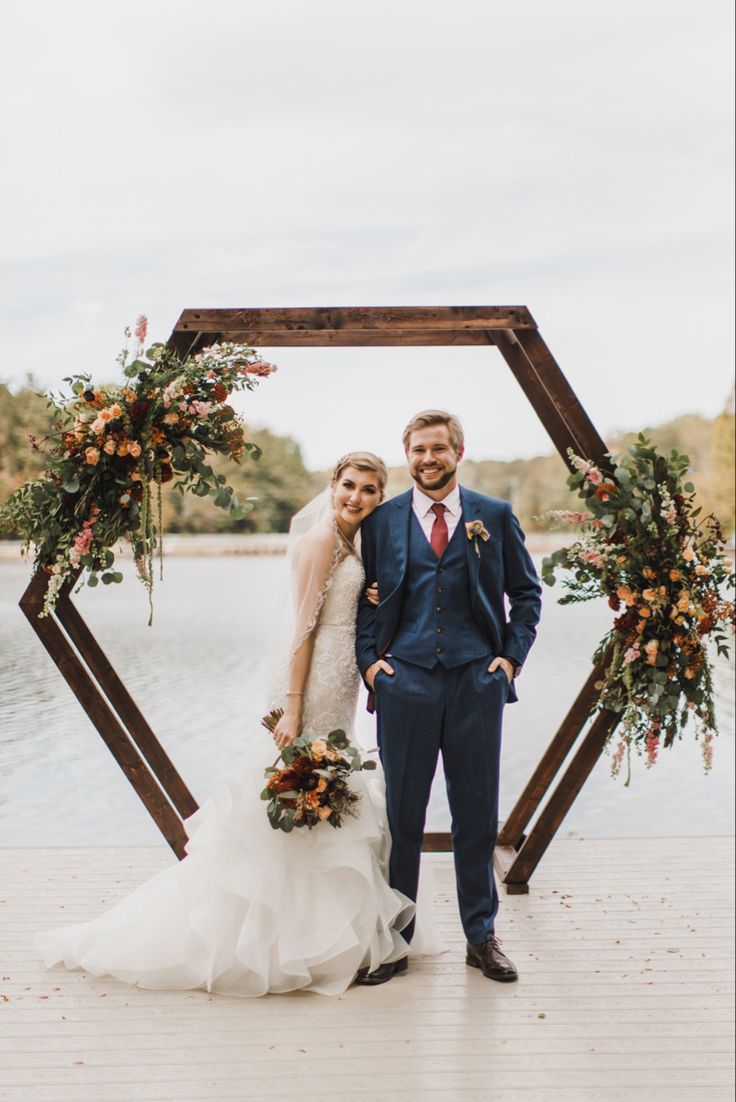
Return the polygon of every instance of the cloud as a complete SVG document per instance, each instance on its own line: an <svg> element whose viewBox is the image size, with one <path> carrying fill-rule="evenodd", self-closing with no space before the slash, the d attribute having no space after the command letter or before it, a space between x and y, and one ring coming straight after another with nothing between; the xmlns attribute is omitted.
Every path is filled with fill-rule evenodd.
<svg viewBox="0 0 736 1102"><path fill-rule="evenodd" d="M650 422L693 408L714 414L724 399L730 381L732 300L731 11L715 0L687 2L615 5L476 2L296 2L132 3L118 9L75 1L9 10L3 83L9 103L0 132L12 168L3 180L3 378L19 380L28 369L48 384L77 369L110 376L122 327L145 309L158 336L166 336L183 306L483 303L528 303L552 349L599 428ZM498 454L531 453L547 443L526 410L493 420L498 403L515 409L516 394L475 356L486 351L276 352L291 383L251 403L278 430L300 432L309 461L327 467L331 443L376 434L375 448L389 452L404 414L441 398L468 412L470 437Z"/></svg>

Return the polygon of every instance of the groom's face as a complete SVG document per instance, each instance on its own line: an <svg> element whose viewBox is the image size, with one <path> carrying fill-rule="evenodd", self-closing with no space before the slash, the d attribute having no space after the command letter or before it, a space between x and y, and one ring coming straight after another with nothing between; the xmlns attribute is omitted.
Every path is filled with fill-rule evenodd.
<svg viewBox="0 0 736 1102"><path fill-rule="evenodd" d="M428 426L413 431L409 439L406 454L410 474L421 490L429 494L439 491L452 489L456 483L458 463L462 457L462 452L456 452L452 444L447 426L442 424Z"/></svg>

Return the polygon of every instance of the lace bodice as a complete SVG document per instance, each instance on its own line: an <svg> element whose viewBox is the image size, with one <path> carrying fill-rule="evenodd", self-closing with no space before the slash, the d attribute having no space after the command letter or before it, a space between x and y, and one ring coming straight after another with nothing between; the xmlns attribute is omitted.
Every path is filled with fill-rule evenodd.
<svg viewBox="0 0 736 1102"><path fill-rule="evenodd" d="M353 728L360 678L355 658L355 634L358 602L364 583L364 573L361 560L355 555L350 554L338 564L333 573L315 632L315 645L304 697L303 732L313 736L325 736L335 729L343 729L349 736ZM286 685L284 677L277 703L284 706Z"/></svg>

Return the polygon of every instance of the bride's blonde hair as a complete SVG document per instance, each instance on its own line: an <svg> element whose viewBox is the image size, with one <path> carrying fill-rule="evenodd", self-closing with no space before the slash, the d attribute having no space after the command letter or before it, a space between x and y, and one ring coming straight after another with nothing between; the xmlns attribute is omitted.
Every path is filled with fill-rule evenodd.
<svg viewBox="0 0 736 1102"><path fill-rule="evenodd" d="M379 485L381 499L383 499L388 476L385 462L373 453L365 451L357 451L348 453L339 459L334 469L331 480L333 485L337 482L347 467L352 467L361 471L369 471L376 474Z"/></svg>

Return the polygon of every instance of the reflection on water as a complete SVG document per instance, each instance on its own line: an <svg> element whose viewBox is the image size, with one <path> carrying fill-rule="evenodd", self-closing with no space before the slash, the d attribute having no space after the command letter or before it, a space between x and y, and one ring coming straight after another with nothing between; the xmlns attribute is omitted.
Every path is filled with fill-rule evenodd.
<svg viewBox="0 0 736 1102"><path fill-rule="evenodd" d="M164 581L156 586L154 626L148 629L145 592L128 565L124 585L83 591L75 598L89 625L200 804L214 781L234 767L244 749L264 735L258 722L266 704L262 672L283 558L260 557L169 558ZM30 574L26 564L0 563L0 845L158 844L162 837L16 605ZM661 762L649 772L637 758L631 788L610 780L607 758L600 761L564 824L561 832L595 836L707 835L731 833L733 820L734 720L733 663L719 660L715 674L721 736L716 740L714 773L704 777L698 746L688 739L661 755ZM505 720L501 815L508 812L589 671L592 649L611 621L605 602L560 608L555 591L545 588L544 614L537 641L519 682L519 703L507 708ZM448 830L449 818L440 776L435 784L426 828ZM356 733L366 747L375 746L374 722L360 702Z"/></svg>

